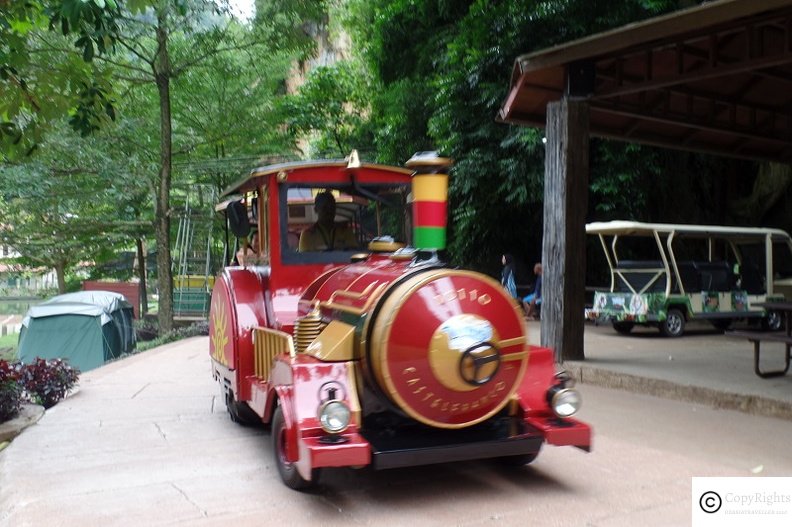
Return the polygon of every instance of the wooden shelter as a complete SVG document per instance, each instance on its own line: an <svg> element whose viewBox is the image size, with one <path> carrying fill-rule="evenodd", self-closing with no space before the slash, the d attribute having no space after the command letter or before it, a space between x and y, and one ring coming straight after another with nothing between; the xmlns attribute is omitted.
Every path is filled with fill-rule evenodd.
<svg viewBox="0 0 792 527"><path fill-rule="evenodd" d="M515 62L509 92L497 118L503 122L546 127L545 201L543 246L544 278L542 344L554 347L561 358L583 359L583 299L585 268L585 222L588 193L588 135L679 149L759 160L789 163L792 159L792 0L719 0L518 57Z"/></svg>

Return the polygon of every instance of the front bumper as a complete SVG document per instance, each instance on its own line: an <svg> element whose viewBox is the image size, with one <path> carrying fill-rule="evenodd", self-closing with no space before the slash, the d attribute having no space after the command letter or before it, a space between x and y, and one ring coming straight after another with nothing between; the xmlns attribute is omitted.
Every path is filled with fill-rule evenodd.
<svg viewBox="0 0 792 527"><path fill-rule="evenodd" d="M591 444L591 429L585 424L573 419L561 419L553 417L500 417L467 429L457 430L436 429L413 423L396 429L368 430L343 435L348 442L331 444L322 443L319 437L302 438L300 458L307 454L312 468L371 465L375 470L510 456L538 453L543 443L561 446L574 446L590 452Z"/></svg>

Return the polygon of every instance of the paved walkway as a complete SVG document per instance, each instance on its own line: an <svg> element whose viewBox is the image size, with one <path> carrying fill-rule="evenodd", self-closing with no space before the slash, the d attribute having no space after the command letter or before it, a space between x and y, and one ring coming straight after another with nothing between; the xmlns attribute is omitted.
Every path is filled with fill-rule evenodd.
<svg viewBox="0 0 792 527"><path fill-rule="evenodd" d="M240 478L248 478L262 471L272 470L268 436L260 430L231 426L216 384L210 374L207 337L198 337L159 347L81 375L79 391L51 409L37 424L25 430L0 455L0 526L84 525L152 525L173 522L174 517L189 523L205 518L210 512L215 516L245 509L245 500L252 502L260 497L241 492L223 491ZM211 463L195 463L196 458L213 458ZM130 513L130 517L118 518L116 510ZM27 466L34 459L35 467Z"/></svg>
<svg viewBox="0 0 792 527"><path fill-rule="evenodd" d="M570 361L565 365L581 382L653 395L697 402L721 408L733 409L755 414L792 420L792 370L786 376L767 379L760 378L753 372L753 345L746 340L727 337L710 326L701 324L689 324L686 335L672 340L663 336L655 328L637 328L628 336L619 335L608 325L596 326L587 324L584 342L586 358L583 362ZM764 369L777 369L783 366L784 346L779 343L762 343L762 361ZM530 341L538 340L538 323L531 323Z"/></svg>
<svg viewBox="0 0 792 527"><path fill-rule="evenodd" d="M261 494L260 477L278 478L270 450L269 435L265 431L230 425L218 388L209 373L208 338L199 337L163 346L81 375L80 390L50 410L38 423L26 430L0 453L0 526L41 525L154 525L198 522L224 524L227 520L254 513L268 524L291 523L282 509L283 500L316 502L279 484L267 486L266 494ZM729 339L708 329L692 330L690 335L679 339L662 339L655 331L639 330L631 338L618 335L609 327L586 326L586 362L566 364L587 382L612 385L642 393L657 394L724 407L735 404L750 412L792 417L792 376L766 380L754 376L750 343ZM538 341L538 323L531 323L530 341Z"/></svg>

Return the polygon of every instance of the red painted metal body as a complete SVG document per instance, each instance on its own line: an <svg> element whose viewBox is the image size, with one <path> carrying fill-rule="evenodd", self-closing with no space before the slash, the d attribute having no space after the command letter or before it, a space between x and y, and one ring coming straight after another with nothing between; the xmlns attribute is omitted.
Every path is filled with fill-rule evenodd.
<svg viewBox="0 0 792 527"><path fill-rule="evenodd" d="M395 404L409 408L408 413L426 424L444 427L468 426L495 413L515 389L523 373L523 362L518 355L524 355L525 340L523 319L513 301L505 295L497 282L478 274L429 266L423 269L408 260L393 260L386 256L375 256L367 261L345 267L325 276L320 286L307 292L299 303L303 312L318 301L327 317L355 320L367 341L364 358L372 368L371 375L379 379ZM479 387L449 387L438 381L436 376L453 375L455 371L443 372L428 352L443 323L465 315L468 322L485 321L492 324L494 334L503 345L499 346L502 365L487 384ZM372 311L381 306L375 321L371 321ZM387 329L377 332L377 324L387 325ZM411 276L415 277L400 286L399 282ZM389 294L388 301L381 300Z"/></svg>
<svg viewBox="0 0 792 527"><path fill-rule="evenodd" d="M547 391L557 382L552 350L527 345L523 315L497 282L477 273L447 269L434 261L421 262L377 253L358 263L284 263L281 184L287 183L334 184L350 180L351 172L355 182L408 184L409 172L392 167L366 166L349 171L343 163L288 165L256 172L234 190L243 192L258 191L261 226L262 246L269 247L267 265L226 268L215 281L210 314L210 349L214 372L234 401L248 405L264 422L270 422L276 405L281 406L286 428L284 456L309 481L313 469L322 467L361 466L372 464L377 450L371 439L371 401L406 420L450 431L469 428L499 416L519 420L530 433L550 444L591 448L591 429L574 419L558 420L549 406ZM317 305L323 324L334 321L354 331L354 344L326 356L308 351L277 354L263 376L257 372L253 334L256 327L294 334L296 321L314 311ZM334 396L351 408L352 420L337 442L328 441L318 419L320 396L331 382ZM468 370L444 359L456 356L458 342L468 342L476 330L498 354L498 368L482 373L478 365ZM473 376L461 384L455 376Z"/></svg>

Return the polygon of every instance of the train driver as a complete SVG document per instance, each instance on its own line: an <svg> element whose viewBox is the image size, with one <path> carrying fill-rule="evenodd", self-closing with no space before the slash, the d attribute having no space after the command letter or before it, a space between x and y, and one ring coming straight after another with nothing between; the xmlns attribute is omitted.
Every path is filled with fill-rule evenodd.
<svg viewBox="0 0 792 527"><path fill-rule="evenodd" d="M318 194L315 199L314 208L318 218L316 223L302 232L299 241L299 252L342 250L356 249L358 245L352 231L348 226L335 223L336 203L334 196L330 191L325 191Z"/></svg>

